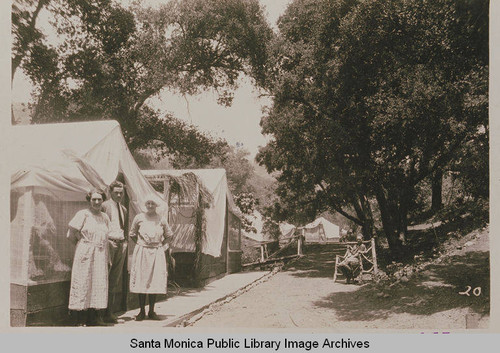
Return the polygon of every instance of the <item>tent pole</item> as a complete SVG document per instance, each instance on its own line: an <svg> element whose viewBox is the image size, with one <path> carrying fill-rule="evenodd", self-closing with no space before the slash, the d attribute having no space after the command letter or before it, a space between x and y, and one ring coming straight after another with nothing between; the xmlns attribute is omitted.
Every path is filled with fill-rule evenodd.
<svg viewBox="0 0 500 353"><path fill-rule="evenodd" d="M305 237L305 230L303 227L301 230L301 233L298 238L297 249L297 254L298 256L302 256L303 254L302 248L303 244L303 240Z"/></svg>
<svg viewBox="0 0 500 353"><path fill-rule="evenodd" d="M22 272L22 283L27 284L30 278L29 267L29 262L35 260L29 258L33 255L30 252L30 247L31 237L33 226L35 214L34 213L34 203L33 199L34 187L32 186L27 188L27 189L23 196L24 210L23 244L22 257L23 257L21 274Z"/></svg>
<svg viewBox="0 0 500 353"><path fill-rule="evenodd" d="M197 192L198 196L197 198L195 228L195 255L193 267L193 277L194 285L197 287L201 286L201 253L202 249L203 225L203 221L204 213L201 193L199 191L199 186L197 183Z"/></svg>

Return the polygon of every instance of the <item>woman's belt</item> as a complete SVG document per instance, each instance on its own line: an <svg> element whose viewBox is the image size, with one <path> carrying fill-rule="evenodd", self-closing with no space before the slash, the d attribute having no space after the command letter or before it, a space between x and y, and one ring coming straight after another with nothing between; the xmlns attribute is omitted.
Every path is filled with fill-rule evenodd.
<svg viewBox="0 0 500 353"><path fill-rule="evenodd" d="M160 248L164 245L160 242L155 242L147 243L143 241L139 241L138 240L137 245L139 245L146 248Z"/></svg>
<svg viewBox="0 0 500 353"><path fill-rule="evenodd" d="M118 244L123 243L127 240L123 238L122 239L108 238L108 240Z"/></svg>
<svg viewBox="0 0 500 353"><path fill-rule="evenodd" d="M107 241L103 240L103 241L96 242L98 241L92 241L82 238L81 241L87 244L89 244L100 249L105 248L103 247L107 246Z"/></svg>

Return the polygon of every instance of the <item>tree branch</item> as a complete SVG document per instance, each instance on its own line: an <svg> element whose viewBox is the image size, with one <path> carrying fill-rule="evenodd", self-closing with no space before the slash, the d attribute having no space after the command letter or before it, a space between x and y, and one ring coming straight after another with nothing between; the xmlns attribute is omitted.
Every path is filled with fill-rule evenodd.
<svg viewBox="0 0 500 353"><path fill-rule="evenodd" d="M21 52L12 59L11 80L13 80L15 73L17 69L20 65L23 59L26 54L26 50L28 49L28 42L23 40L23 44L21 47ZM37 18L41 10L50 0L39 0L37 6L30 19L28 23L28 33L34 32Z"/></svg>
<svg viewBox="0 0 500 353"><path fill-rule="evenodd" d="M328 206L343 216L357 224L361 226L365 225L364 224L361 220L351 215L346 212L334 201L332 197L330 197L324 186L320 183L318 184L325 194L326 195L327 195L329 199L329 201Z"/></svg>

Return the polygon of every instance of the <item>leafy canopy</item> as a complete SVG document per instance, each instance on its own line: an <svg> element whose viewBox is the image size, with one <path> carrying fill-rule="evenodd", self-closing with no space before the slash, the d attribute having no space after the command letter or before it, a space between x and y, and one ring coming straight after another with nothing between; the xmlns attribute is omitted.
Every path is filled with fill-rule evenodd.
<svg viewBox="0 0 500 353"><path fill-rule="evenodd" d="M263 132L272 135L273 140L261 150L258 159L270 171L280 171L278 191L281 203L276 206L276 213L284 218L310 219L323 210L337 211L364 227L365 235L369 235L374 224L372 199L376 201L384 231L393 250L399 247L398 234L406 231L408 213L414 204L416 185L439 168L445 168L456 158L462 146L475 137L479 131L487 132L488 22L488 1L445 0L431 1L384 0L376 1L326 1L297 0L291 4L279 23L279 36L270 44L269 65L273 69L266 84L273 98L273 105L261 122Z"/></svg>
<svg viewBox="0 0 500 353"><path fill-rule="evenodd" d="M36 18L34 6L39 5L51 14L53 27L59 36L57 43L49 42L40 29L35 28L30 32L25 30L27 20L12 21L16 53L20 55L20 65L36 86L32 123L60 121L114 119L119 121L132 150L149 146L160 149L168 154L185 155L202 165L218 155L224 143L198 131L193 127L180 122L167 112L154 110L148 103L149 99L169 90L183 94L193 94L212 89L218 94L220 104L231 105L232 92L237 86L237 78L242 74L252 75L256 80L263 80L263 64L266 59L265 45L272 33L265 19L258 1L231 0L217 1L193 0L171 1L156 8L144 8L138 2L127 8L112 0L29 0L15 2L17 18Z"/></svg>

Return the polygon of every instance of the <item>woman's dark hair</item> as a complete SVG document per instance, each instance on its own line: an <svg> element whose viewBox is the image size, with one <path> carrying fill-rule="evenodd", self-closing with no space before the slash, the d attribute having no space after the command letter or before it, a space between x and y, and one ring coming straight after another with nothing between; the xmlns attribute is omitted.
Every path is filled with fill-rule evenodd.
<svg viewBox="0 0 500 353"><path fill-rule="evenodd" d="M92 195L92 194L97 193L101 195L104 202L106 199L106 195L102 189L96 188L92 188L86 195L86 199L89 203L90 202Z"/></svg>

